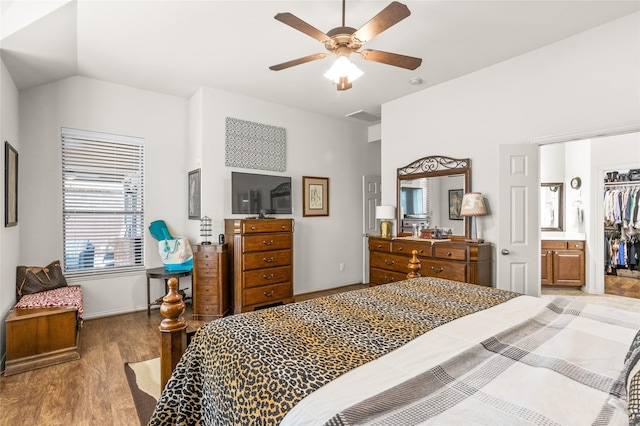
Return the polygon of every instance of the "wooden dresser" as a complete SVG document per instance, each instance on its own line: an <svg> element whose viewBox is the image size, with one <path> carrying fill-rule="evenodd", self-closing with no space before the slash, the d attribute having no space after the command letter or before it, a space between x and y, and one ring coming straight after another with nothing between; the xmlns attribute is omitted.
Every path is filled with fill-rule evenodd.
<svg viewBox="0 0 640 426"><path fill-rule="evenodd" d="M409 270L407 266L413 250L417 250L421 264L420 275L448 279L486 286L492 286L492 259L490 243L472 243L459 240L433 242L426 240L403 238L395 238L391 239L375 237L369 237L370 263L370 285L384 284L405 279Z"/></svg>
<svg viewBox="0 0 640 426"><path fill-rule="evenodd" d="M193 319L208 321L222 317L229 313L229 293L228 268L228 244L211 244L207 245L193 245L194 256L193 283Z"/></svg>
<svg viewBox="0 0 640 426"><path fill-rule="evenodd" d="M230 262L232 289L232 308L234 313L251 311L257 308L278 304L293 302L293 233L294 223L293 219L225 219L225 241L229 244L231 253Z"/></svg>
<svg viewBox="0 0 640 426"><path fill-rule="evenodd" d="M541 285L580 286L585 285L585 242L572 240L541 240Z"/></svg>

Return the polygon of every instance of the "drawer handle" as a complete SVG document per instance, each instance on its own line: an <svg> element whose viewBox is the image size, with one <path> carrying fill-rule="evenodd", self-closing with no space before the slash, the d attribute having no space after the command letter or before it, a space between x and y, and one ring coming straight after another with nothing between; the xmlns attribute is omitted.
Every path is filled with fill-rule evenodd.
<svg viewBox="0 0 640 426"><path fill-rule="evenodd" d="M446 252L446 256L450 256L453 254L450 252Z"/></svg>
<svg viewBox="0 0 640 426"><path fill-rule="evenodd" d="M385 276L384 279L387 282L393 282L394 280L394 278L393 277L389 277Z"/></svg>
<svg viewBox="0 0 640 426"><path fill-rule="evenodd" d="M380 243L377 247L378 249L382 248L382 246Z"/></svg>
<svg viewBox="0 0 640 426"><path fill-rule="evenodd" d="M270 263L274 261L274 257L273 256L269 258L263 258L263 261L267 263Z"/></svg>
<svg viewBox="0 0 640 426"><path fill-rule="evenodd" d="M269 246L271 246L274 242L274 241L272 238L271 240L267 242L268 241L263 241L263 244Z"/></svg>
<svg viewBox="0 0 640 426"><path fill-rule="evenodd" d="M390 261L386 259L384 261L386 265L394 265L395 263L396 262L392 260Z"/></svg>
<svg viewBox="0 0 640 426"><path fill-rule="evenodd" d="M399 248L398 246L398 251L402 251L403 249L403 248L401 245Z"/></svg>
<svg viewBox="0 0 640 426"><path fill-rule="evenodd" d="M444 271L444 268L440 267L442 268L436 269L436 268L432 266L431 268L432 272L436 273L440 273Z"/></svg>
<svg viewBox="0 0 640 426"><path fill-rule="evenodd" d="M422 253L423 253L423 251L425 250L421 249L417 252Z"/></svg>
<svg viewBox="0 0 640 426"><path fill-rule="evenodd" d="M274 278L274 274L272 272L271 274L267 276L266 274L263 275L263 279L270 280Z"/></svg>
<svg viewBox="0 0 640 426"><path fill-rule="evenodd" d="M274 291L272 289L271 291L267 293L268 292L263 292L263 295L267 297L272 297L274 295Z"/></svg>
<svg viewBox="0 0 640 426"><path fill-rule="evenodd" d="M285 225L281 225L281 229L284 229L282 230L286 229Z"/></svg>
<svg viewBox="0 0 640 426"><path fill-rule="evenodd" d="M255 226L251 226L251 229L254 230L256 229Z"/></svg>

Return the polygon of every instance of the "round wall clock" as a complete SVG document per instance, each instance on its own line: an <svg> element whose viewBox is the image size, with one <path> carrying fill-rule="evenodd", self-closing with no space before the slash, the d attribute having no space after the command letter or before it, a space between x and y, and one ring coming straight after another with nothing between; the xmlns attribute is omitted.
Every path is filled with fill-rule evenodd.
<svg viewBox="0 0 640 426"><path fill-rule="evenodd" d="M579 189L581 186L581 178L577 177L574 177L571 181L570 186L571 184L571 188L575 189Z"/></svg>

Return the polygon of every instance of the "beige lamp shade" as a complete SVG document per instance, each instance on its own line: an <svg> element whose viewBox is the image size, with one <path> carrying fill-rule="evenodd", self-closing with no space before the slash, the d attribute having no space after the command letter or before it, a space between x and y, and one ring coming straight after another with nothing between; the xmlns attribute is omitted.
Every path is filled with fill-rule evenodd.
<svg viewBox="0 0 640 426"><path fill-rule="evenodd" d="M472 192L464 194L462 201L461 207L460 216L466 217L483 216L487 215L487 211L484 203L484 199L481 193L477 192Z"/></svg>
<svg viewBox="0 0 640 426"><path fill-rule="evenodd" d="M391 238L391 223L389 220L395 218L395 206L376 206L376 219L381 219L380 226L380 232L382 238Z"/></svg>
<svg viewBox="0 0 640 426"><path fill-rule="evenodd" d="M386 206L382 205L380 206L376 206L376 219L394 219L395 217L395 207L393 206Z"/></svg>
<svg viewBox="0 0 640 426"><path fill-rule="evenodd" d="M462 201L460 216L465 217L470 217L471 221L471 239L466 241L475 242L481 242L484 241L477 238L477 229L476 216L484 216L488 214L484 203L484 199L481 193L477 192L471 192L464 194Z"/></svg>

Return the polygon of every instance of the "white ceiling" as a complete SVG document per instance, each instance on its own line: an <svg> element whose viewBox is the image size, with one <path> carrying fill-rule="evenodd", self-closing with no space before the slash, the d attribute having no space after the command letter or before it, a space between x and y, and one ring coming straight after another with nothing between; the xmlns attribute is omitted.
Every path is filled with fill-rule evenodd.
<svg viewBox="0 0 640 426"><path fill-rule="evenodd" d="M382 103L492 65L640 10L640 0L608 1L505 0L501 1L405 1L413 14L367 43L363 47L422 57L422 66L412 71L364 60L352 54L352 59L365 73L348 91L340 92L321 75L332 65L331 57L280 71L270 71L269 66L308 55L325 51L320 42L275 20L275 13L289 12L324 32L341 25L341 0L323 1L99 1L93 0L57 1L56 9L32 23L23 26L8 21L24 11L23 1L2 2L3 20L2 57L18 88L23 89L75 75L79 75L187 98L203 85L302 109L338 117L360 110L378 113ZM357 29L391 2L349 0L346 4L346 25ZM410 85L409 80L414 77L422 78L422 85Z"/></svg>

